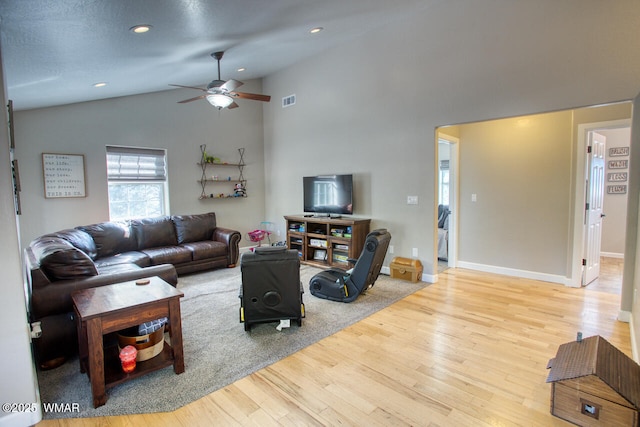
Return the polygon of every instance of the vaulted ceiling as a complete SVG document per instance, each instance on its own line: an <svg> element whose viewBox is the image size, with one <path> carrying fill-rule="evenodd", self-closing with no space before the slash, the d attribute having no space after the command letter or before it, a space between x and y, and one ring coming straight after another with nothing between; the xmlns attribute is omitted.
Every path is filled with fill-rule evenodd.
<svg viewBox="0 0 640 427"><path fill-rule="evenodd" d="M210 55L216 51L226 51L221 63L222 79L248 80L265 76L383 26L390 25L438 0L127 0L0 0L0 45L8 98L13 100L15 110L36 108L172 89L169 84L201 86L218 77L216 62ZM150 31L138 35L130 29L141 24L151 25ZM323 31L313 34L309 31L320 26ZM93 87L97 83L107 83L101 87Z"/></svg>

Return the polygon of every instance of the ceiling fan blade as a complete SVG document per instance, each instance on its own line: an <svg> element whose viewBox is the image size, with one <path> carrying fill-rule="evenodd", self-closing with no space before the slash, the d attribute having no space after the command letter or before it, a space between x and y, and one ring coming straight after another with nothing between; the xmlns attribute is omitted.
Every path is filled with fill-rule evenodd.
<svg viewBox="0 0 640 427"><path fill-rule="evenodd" d="M207 90L208 89L196 87L191 86L187 86L174 84L168 84L171 86L184 88L193 89L204 91L206 92Z"/></svg>
<svg viewBox="0 0 640 427"><path fill-rule="evenodd" d="M229 94L231 95L231 96L244 99L258 100L259 101L269 102L271 97L267 95L249 93L239 92L234 92Z"/></svg>
<svg viewBox="0 0 640 427"><path fill-rule="evenodd" d="M231 109L239 107L239 105L237 103L233 102L226 108Z"/></svg>
<svg viewBox="0 0 640 427"><path fill-rule="evenodd" d="M231 79L227 81L222 85L219 87L223 90L229 91L233 91L235 88L239 87L245 83L232 79Z"/></svg>
<svg viewBox="0 0 640 427"><path fill-rule="evenodd" d="M192 98L180 101L177 102L179 103L186 103L194 101L201 99L203 99L208 95L202 95Z"/></svg>

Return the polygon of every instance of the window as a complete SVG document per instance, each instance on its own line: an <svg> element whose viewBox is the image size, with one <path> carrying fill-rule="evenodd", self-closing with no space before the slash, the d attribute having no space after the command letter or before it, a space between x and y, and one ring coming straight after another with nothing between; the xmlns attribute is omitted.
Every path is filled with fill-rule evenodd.
<svg viewBox="0 0 640 427"><path fill-rule="evenodd" d="M440 183L439 190L439 204L449 205L449 160L440 160L440 168L439 175L440 173L439 182Z"/></svg>
<svg viewBox="0 0 640 427"><path fill-rule="evenodd" d="M161 149L107 146L107 164L109 207L110 220L115 220L159 216L168 214L168 192L166 168L166 151Z"/></svg>

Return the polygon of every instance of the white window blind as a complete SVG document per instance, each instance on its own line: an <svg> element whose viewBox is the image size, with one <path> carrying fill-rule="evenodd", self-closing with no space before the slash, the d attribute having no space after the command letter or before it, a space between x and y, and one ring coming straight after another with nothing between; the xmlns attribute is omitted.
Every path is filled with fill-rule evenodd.
<svg viewBox="0 0 640 427"><path fill-rule="evenodd" d="M108 181L166 181L166 155L165 150L159 149L154 149L127 147L107 146L107 167Z"/></svg>

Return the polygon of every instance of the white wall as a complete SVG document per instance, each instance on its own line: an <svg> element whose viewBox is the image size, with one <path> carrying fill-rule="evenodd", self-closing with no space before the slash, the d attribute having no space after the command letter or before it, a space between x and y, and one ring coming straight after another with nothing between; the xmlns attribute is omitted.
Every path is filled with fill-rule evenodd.
<svg viewBox="0 0 640 427"><path fill-rule="evenodd" d="M264 90L276 99L293 93L297 94L297 105L283 109L275 102L265 108L265 147L267 186L266 213L271 219L301 211L301 178L304 173L353 172L358 176L355 215L372 218L374 225L390 228L396 255L411 256L412 248L417 248L426 274L434 274L435 158L435 129L439 126L571 108L630 99L640 90L640 42L635 35L640 24L640 3L630 0L611 3L578 0L523 2L495 0L490 2L440 2L406 20L288 68L264 79ZM559 257L550 267L554 273L570 272L570 242L563 241L552 252ZM563 147L559 154L574 167L575 155ZM419 195L419 205L406 205L406 195ZM570 197L575 189L575 182L562 189L562 195ZM497 240L494 245L503 245L505 240Z"/></svg>
<svg viewBox="0 0 640 427"><path fill-rule="evenodd" d="M569 229L572 171L572 112L561 112L483 122L460 126L460 149L459 264L510 268L516 270L543 273L553 276L566 277L567 244Z"/></svg>
<svg viewBox="0 0 640 427"><path fill-rule="evenodd" d="M0 403L39 403L36 374L31 352L30 331L27 319L25 297L21 264L21 250L18 238L18 225L14 202L10 147L8 135L4 75L0 64L0 104L2 108L0 127L0 221L2 228L2 245L0 245L0 258L2 262L0 286L0 340L0 376L2 383L0 387ZM0 411L0 426L7 427L34 425L40 420L42 415L39 405L34 412L26 411L9 412L4 410Z"/></svg>
<svg viewBox="0 0 640 427"><path fill-rule="evenodd" d="M170 204L170 214L191 214L216 211L218 225L239 230L244 236L264 219L264 164L262 106L259 102L240 100L238 109L217 111L205 101L180 104L176 102L192 94L189 90L180 89L150 94L117 98L49 108L16 112L16 152L20 162L23 187L21 241L26 245L34 238L44 233L108 220L108 208L105 145L120 145L167 149ZM230 163L237 163L239 159L238 147L245 147L245 162L244 175L247 180L247 198L218 199L199 200L201 170L199 166L201 144L206 144L208 152ZM46 199L43 193L42 152L81 154L85 155L87 198ZM246 81L245 86L249 92L261 92L260 81ZM226 167L216 172L219 176L237 175L239 171ZM206 188L214 193L225 184L211 184ZM240 245L250 245L246 239ZM213 168L207 171L213 176Z"/></svg>
<svg viewBox="0 0 640 427"><path fill-rule="evenodd" d="M623 258L626 233L626 220L628 193L622 194L607 194L605 189L603 208L603 212L607 216L603 219L601 255L619 258ZM607 161L612 160L629 159L629 156L621 157L610 157L608 154L609 148L618 147L630 147L630 127L617 129L603 130L597 131L606 137ZM628 169L622 170L617 170L607 169L607 173L616 172L624 172L628 173ZM615 184L623 184L628 186L628 182L616 183L606 182L604 186Z"/></svg>
<svg viewBox="0 0 640 427"><path fill-rule="evenodd" d="M572 247L565 244L573 240L571 221L576 191L584 193L584 183L576 190L575 176L578 172L578 127L583 124L631 118L631 104L627 102L608 105L472 123L448 127L446 131L455 131L460 141L460 197L458 210L460 227L459 248L459 265L463 267L533 278L566 284L574 272L571 263ZM471 200L474 193L477 201Z"/></svg>

